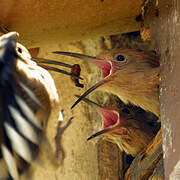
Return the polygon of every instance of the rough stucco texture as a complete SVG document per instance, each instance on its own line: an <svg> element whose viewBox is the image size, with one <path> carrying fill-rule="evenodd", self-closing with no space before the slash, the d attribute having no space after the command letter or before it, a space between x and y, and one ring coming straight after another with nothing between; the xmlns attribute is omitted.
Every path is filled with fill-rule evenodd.
<svg viewBox="0 0 180 180"><path fill-rule="evenodd" d="M180 132L180 123L179 119L180 115L179 107L180 101L180 96L179 92L180 86L179 79L180 81L179 75L180 63L179 59L180 55L180 18L180 5L179 0L174 0L170 1L166 0L161 0L163 1L159 1L158 7L156 7L160 9L153 10L155 6L150 8L146 18L146 23L150 25L152 32L152 38L156 47L156 49L161 55L161 76L160 93L161 111L161 115L163 138L164 164L165 168L165 179L169 180L170 179L175 180L180 178L179 170L180 148L179 142Z"/></svg>
<svg viewBox="0 0 180 180"><path fill-rule="evenodd" d="M51 118L49 120L46 133L50 143L54 148L54 136L55 138L58 116L58 110L64 109L64 125L70 117L74 117L71 124L64 132L61 139L63 149L65 153L65 158L62 164L56 170L52 169L46 158L46 156L42 157L43 161L43 165L35 164L32 169L34 170L33 176L33 180L44 180L48 179L57 180L63 179L64 180L101 180L105 172L107 175L106 179L118 179L118 149L116 145L110 143L105 146L99 145L97 140L87 142L87 138L100 128L101 124L101 118L97 116L97 111L82 102L77 107L72 110L70 110L71 105L76 99L73 94L81 94L92 84L100 79L100 75L99 71L95 66L91 66L86 62L74 58L56 55L51 53L51 52L56 50L69 51L89 54L90 55L95 55L102 51L101 44L101 38L96 38L92 39L87 39L86 41L70 42L72 43L60 42L50 47L46 43L40 47L40 52L38 56L65 62L72 65L76 63L80 64L82 70L81 75L84 80L82 82L85 86L83 89L76 87L68 76L51 72L57 87L60 99L60 104L59 109L53 110ZM103 160L99 166L99 159ZM70 71L67 67L62 69ZM101 149L105 147L108 149ZM109 150L113 148L113 151ZM103 166L105 162L106 166ZM98 171L101 170L101 173Z"/></svg>
<svg viewBox="0 0 180 180"><path fill-rule="evenodd" d="M139 29L139 24L135 20L136 16L138 16L141 12L141 8L142 0L133 0L129 1L125 0L115 0L111 1L103 0L85 0L87 1L81 0L24 0L0 0L0 23L4 25L11 31L17 31L21 34L21 38L26 45L39 46L41 42L55 43L59 40L70 40L77 39L89 36L99 35L116 34L122 32L127 32Z"/></svg>

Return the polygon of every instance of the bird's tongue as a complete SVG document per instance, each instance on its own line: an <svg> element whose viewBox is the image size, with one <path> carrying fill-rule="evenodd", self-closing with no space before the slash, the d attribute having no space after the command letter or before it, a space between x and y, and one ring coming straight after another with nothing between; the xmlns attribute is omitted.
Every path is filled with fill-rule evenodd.
<svg viewBox="0 0 180 180"><path fill-rule="evenodd" d="M116 123L118 120L118 115L114 112L111 110L104 109L102 108L98 108L98 110L103 118L104 122L104 129L109 127L115 124L116 124Z"/></svg>
<svg viewBox="0 0 180 180"><path fill-rule="evenodd" d="M102 72L102 76L103 78L107 77L110 73L111 69L111 64L109 62L101 60L96 60L92 59L94 60L89 61L93 63L100 68Z"/></svg>

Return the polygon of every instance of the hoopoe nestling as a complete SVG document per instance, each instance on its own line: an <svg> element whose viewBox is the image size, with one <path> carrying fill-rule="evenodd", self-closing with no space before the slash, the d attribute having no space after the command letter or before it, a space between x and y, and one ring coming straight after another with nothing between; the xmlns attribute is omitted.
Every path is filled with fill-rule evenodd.
<svg viewBox="0 0 180 180"><path fill-rule="evenodd" d="M114 94L120 98L125 104L129 103L140 107L146 111L149 111L153 113L160 119L160 114L159 91L159 75L160 67L159 56L155 53L151 51L142 51L134 49L125 49L122 48L118 49L113 49L103 53L95 57L85 55L76 53L56 51L52 53L65 55L74 57L89 61L93 63L99 67L102 73L102 79L93 86L87 90L84 94L80 96L78 100L73 104L71 108L75 107L80 101L93 91L97 89L98 90L106 91L110 93ZM141 162L148 162L148 167L146 168L151 168L151 171L155 170L157 164L162 157L162 134L160 129L154 138L148 146L146 151L143 152L145 158L139 162L137 159L138 164L141 164ZM152 168L151 159L155 158ZM156 150L160 149L157 155ZM151 175L150 174L148 170L146 173L149 173L147 176ZM142 169L142 175L145 173ZM152 148L151 152L147 151Z"/></svg>
<svg viewBox="0 0 180 180"><path fill-rule="evenodd" d="M159 116L160 107L159 102L159 58L154 52L148 51L141 51L133 49L114 49L103 53L95 57L85 55L76 53L56 51L53 53L60 54L70 56L86 60L93 63L99 67L102 73L102 80L97 83L86 91L73 105L72 108L78 103L86 96L94 90L97 89L106 91L116 95L125 103L130 103L140 107L148 111L153 112L157 116Z"/></svg>
<svg viewBox="0 0 180 180"><path fill-rule="evenodd" d="M125 105L125 104L121 102L119 103L115 103L111 106L103 107L84 97L83 101L84 101L91 105L95 106L97 110L101 116L102 120L102 130L94 134L87 139L89 140L96 137L100 135L104 137L106 140L114 143L117 144L120 149L128 154L132 155L134 157L144 149L149 143L153 138L158 129L157 128L157 117L152 114L152 113L144 111L142 109L135 106L129 105ZM75 96L78 97L80 96Z"/></svg>

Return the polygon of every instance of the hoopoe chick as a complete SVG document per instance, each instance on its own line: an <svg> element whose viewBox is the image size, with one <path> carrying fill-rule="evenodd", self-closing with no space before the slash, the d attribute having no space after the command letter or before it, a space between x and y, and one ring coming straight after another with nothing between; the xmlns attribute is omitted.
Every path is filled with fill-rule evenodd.
<svg viewBox="0 0 180 180"><path fill-rule="evenodd" d="M49 73L31 60L31 56L26 48L17 42L18 34L13 32L0 36L0 113L1 117L0 120L0 179L12 179L17 180L20 178L20 174L24 173L32 162L37 158L40 146L44 142L46 145L46 139L43 132L52 109L52 106L58 102L59 100L55 85L53 80Z"/></svg>
<svg viewBox="0 0 180 180"><path fill-rule="evenodd" d="M102 53L96 57L93 57L81 54L74 53L68 52L55 51L54 53L59 54L70 56L86 60L95 64L99 67L102 73L102 80L97 83L86 91L73 105L72 108L82 100L86 96L94 90L97 89L106 91L116 95L125 103L130 103L152 112L159 117L160 112L159 97L159 57L155 53L148 51L142 51L131 49L114 49L107 52Z"/></svg>
<svg viewBox="0 0 180 180"><path fill-rule="evenodd" d="M134 108L129 106L124 105L121 107L102 107L96 106L98 111L100 114L102 118L102 124L103 130L100 131L94 134L90 137L87 139L89 140L97 136L102 135L105 139L118 145L119 148L134 157L139 153L148 145L155 135L154 131L153 133L153 129L148 123L155 119L153 119L144 111L138 111L138 108Z"/></svg>

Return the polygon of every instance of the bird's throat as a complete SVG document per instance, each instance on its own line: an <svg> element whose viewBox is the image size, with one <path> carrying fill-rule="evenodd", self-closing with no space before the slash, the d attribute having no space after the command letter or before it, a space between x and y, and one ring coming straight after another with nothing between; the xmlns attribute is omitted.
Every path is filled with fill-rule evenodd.
<svg viewBox="0 0 180 180"><path fill-rule="evenodd" d="M104 109L105 108L98 108L98 110L102 117L103 121L103 127L104 129L114 125L117 124L119 117L119 115L116 111Z"/></svg>
<svg viewBox="0 0 180 180"><path fill-rule="evenodd" d="M104 78L110 75L112 67L111 63L107 61L101 60L91 60L91 62L97 66L99 66L97 67L101 70L102 74L102 78Z"/></svg>

